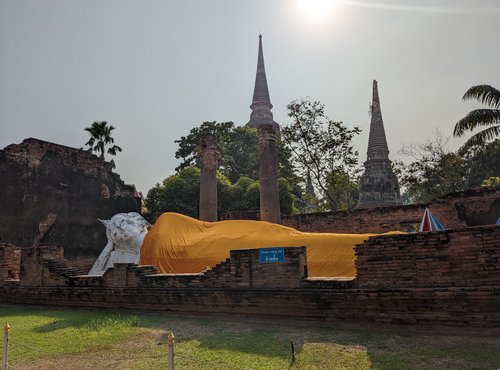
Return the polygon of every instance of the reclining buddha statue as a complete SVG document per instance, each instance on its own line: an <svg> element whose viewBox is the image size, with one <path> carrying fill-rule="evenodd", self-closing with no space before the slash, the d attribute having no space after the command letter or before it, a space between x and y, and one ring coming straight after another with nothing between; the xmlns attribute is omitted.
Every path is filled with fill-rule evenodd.
<svg viewBox="0 0 500 370"><path fill-rule="evenodd" d="M108 241L105 247L90 270L89 275L101 275L110 267L117 263L133 263L137 264L139 261L141 245L147 232L147 228L151 226L141 215L135 212L128 213L119 213L115 215L109 220L100 220L106 228L106 233Z"/></svg>
<svg viewBox="0 0 500 370"><path fill-rule="evenodd" d="M114 263L138 263L142 265L153 265L162 273L198 273L223 261L230 256L231 250L302 246L306 247L308 275L312 277L341 277L352 278L356 276L354 247L375 234L348 234L303 232L277 224L262 221L236 220L213 222L200 221L181 214L168 212L161 215L148 232L147 227L151 226L138 213L119 214L107 221L102 221L106 227L108 243L89 274L102 275L107 268L112 267Z"/></svg>

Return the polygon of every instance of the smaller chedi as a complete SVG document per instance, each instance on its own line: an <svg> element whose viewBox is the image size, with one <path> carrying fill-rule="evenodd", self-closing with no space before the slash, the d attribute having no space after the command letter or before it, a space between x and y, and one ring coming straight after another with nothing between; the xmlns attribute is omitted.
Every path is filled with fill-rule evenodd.
<svg viewBox="0 0 500 370"><path fill-rule="evenodd" d="M373 95L371 107L371 118L369 138L367 153L367 159L364 164L365 170L360 179L360 191L358 208L365 208L400 205L402 203L400 199L400 191L398 181L392 169L389 157L389 151L386 138L381 111L377 85L377 81L373 80Z"/></svg>
<svg viewBox="0 0 500 370"><path fill-rule="evenodd" d="M89 275L103 275L105 271L116 263L132 263L136 264L139 262L141 246L148 229L151 225L139 214L134 211L129 213L120 213L115 215L109 220L100 220L106 228L106 233L108 241L105 247L90 270Z"/></svg>

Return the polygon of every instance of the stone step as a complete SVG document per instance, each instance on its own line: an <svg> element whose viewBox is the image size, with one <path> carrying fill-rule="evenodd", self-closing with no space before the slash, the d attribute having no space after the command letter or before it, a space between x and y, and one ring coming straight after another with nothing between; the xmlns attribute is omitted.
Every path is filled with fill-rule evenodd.
<svg viewBox="0 0 500 370"><path fill-rule="evenodd" d="M48 267L51 271L66 277L79 275L83 275L83 273L80 269L70 266L68 266L67 261L59 258L43 258L43 264Z"/></svg>

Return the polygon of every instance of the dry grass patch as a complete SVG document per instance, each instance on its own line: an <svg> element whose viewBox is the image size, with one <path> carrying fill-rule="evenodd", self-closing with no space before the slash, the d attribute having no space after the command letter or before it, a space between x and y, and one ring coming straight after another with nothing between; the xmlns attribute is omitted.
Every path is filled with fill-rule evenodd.
<svg viewBox="0 0 500 370"><path fill-rule="evenodd" d="M172 330L176 337L176 369L402 369L491 369L500 368L500 338L481 337L470 334L454 335L409 332L403 327L388 330L375 327L342 327L314 322L305 323L296 321L280 322L271 321L247 322L236 320L185 318L167 314L155 315L112 314L107 312L96 312L65 310L42 310L22 308L0 308L1 321L9 321L13 327L11 335L12 341L11 363L15 369L167 369L168 348L166 341L167 331ZM292 363L290 340L294 342L296 353L295 359Z"/></svg>

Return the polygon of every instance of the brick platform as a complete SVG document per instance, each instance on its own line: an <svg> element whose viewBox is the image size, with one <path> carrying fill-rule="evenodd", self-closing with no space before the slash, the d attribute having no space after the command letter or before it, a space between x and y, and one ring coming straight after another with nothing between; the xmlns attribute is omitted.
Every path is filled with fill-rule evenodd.
<svg viewBox="0 0 500 370"><path fill-rule="evenodd" d="M197 274L159 274L154 267L119 264L108 270L102 277L80 276L65 265L61 257L62 249L58 247L23 249L20 282L16 283L11 281L0 288L0 302L27 305L31 304L75 307L116 308L205 314L206 313L267 315L319 320L346 320L400 324L433 324L457 326L500 327L500 226L493 225L438 232L377 236L356 247L358 276L355 280L313 279L307 277L307 247L285 247L285 263L259 264L258 249L232 251L229 259L212 268Z"/></svg>

